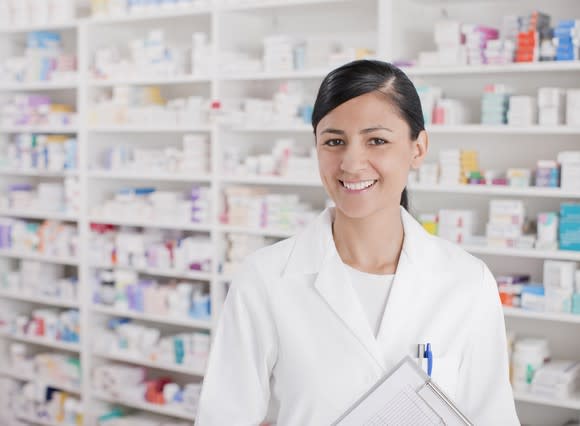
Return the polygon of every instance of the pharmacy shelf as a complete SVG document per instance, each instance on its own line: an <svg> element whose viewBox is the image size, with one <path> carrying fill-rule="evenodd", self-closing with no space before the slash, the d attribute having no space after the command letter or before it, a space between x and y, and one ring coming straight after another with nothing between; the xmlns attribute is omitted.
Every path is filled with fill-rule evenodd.
<svg viewBox="0 0 580 426"><path fill-rule="evenodd" d="M0 331L0 337L4 337L13 340L25 343L29 343L42 346L49 347L54 349L65 350L71 352L80 352L80 344L63 342L46 339L47 338L28 336L14 335L4 331Z"/></svg>
<svg viewBox="0 0 580 426"><path fill-rule="evenodd" d="M47 255L40 253L21 251L14 250L10 249L0 249L0 257L3 257L19 259L40 261L41 262L58 264L74 266L78 266L79 261L73 258L69 258L57 256L53 256Z"/></svg>
<svg viewBox="0 0 580 426"><path fill-rule="evenodd" d="M168 269L144 267L136 267L119 265L101 264L92 264L91 268L106 269L127 270L149 275L172 278L178 278L203 281L211 281L211 274L206 272L188 271L183 271L172 269Z"/></svg>
<svg viewBox="0 0 580 426"><path fill-rule="evenodd" d="M179 409L166 407L138 400L134 400L122 399L118 397L110 396L98 391L94 391L93 396L100 400L114 404L118 404L154 413L178 418L193 421L194 419L194 413L189 413Z"/></svg>
<svg viewBox="0 0 580 426"><path fill-rule="evenodd" d="M322 188L322 184L320 180L295 178L279 176L225 176L217 178L223 183L238 184L263 185L286 186L313 187Z"/></svg>
<svg viewBox="0 0 580 426"><path fill-rule="evenodd" d="M212 329L209 320L200 320L176 318L166 315L160 315L148 314L125 310L121 310L106 306L93 305L91 309L95 312L105 315L128 318L146 321L167 324L197 329L208 330Z"/></svg>
<svg viewBox="0 0 580 426"><path fill-rule="evenodd" d="M123 226L127 226L149 228L166 229L190 231L205 232L210 232L211 228L210 225L204 224L198 224L190 223L192 224L182 223L184 224L166 222L166 223L151 221L125 220L121 219L105 218L95 216L91 216L88 222L95 223Z"/></svg>
<svg viewBox="0 0 580 426"><path fill-rule="evenodd" d="M568 191L557 188L523 187L514 187L495 185L463 185L459 184L455 185L427 184L414 183L407 186L411 192L448 193L483 195L516 196L530 197L580 199L580 192Z"/></svg>
<svg viewBox="0 0 580 426"><path fill-rule="evenodd" d="M465 245L461 245L465 250L473 254L486 255L503 256L529 258L546 259L561 260L580 261L580 251L550 250L529 249L507 248L480 246L476 246L464 244Z"/></svg>
<svg viewBox="0 0 580 426"><path fill-rule="evenodd" d="M38 425L51 426L66 426L66 424L37 418L32 416L27 416L19 413L15 416L18 420Z"/></svg>
<svg viewBox="0 0 580 426"><path fill-rule="evenodd" d="M89 25L97 24L101 25L118 24L127 24L148 21L155 21L156 23L161 20L167 20L179 18L184 18L196 16L210 16L211 12L210 8L177 7L172 9L152 8L150 13L146 12L117 16L100 16L87 18L86 21Z"/></svg>
<svg viewBox="0 0 580 426"><path fill-rule="evenodd" d="M118 171L100 170L89 171L88 176L93 179L112 180L135 180L177 182L202 182L206 183L211 181L212 177L209 173L205 175L191 174L185 174L177 173L173 174L165 173L143 173Z"/></svg>
<svg viewBox="0 0 580 426"><path fill-rule="evenodd" d="M23 381L27 381L41 383L48 386L71 393L76 394L81 394L81 388L78 386L64 385L60 383L34 375L29 375L23 374L13 370L6 368L0 368L0 376L4 376Z"/></svg>
<svg viewBox="0 0 580 426"><path fill-rule="evenodd" d="M246 126L233 126L228 128L227 125L225 128L235 132L245 133L243 132L254 133L308 133L313 134L313 130L311 125L307 124L299 124L301 125L281 126L271 126L273 125L257 126L250 125Z"/></svg>
<svg viewBox="0 0 580 426"><path fill-rule="evenodd" d="M307 79L318 79L322 80L332 69L315 70L305 70L281 72L259 72L246 74L242 73L231 75L223 75L219 78L224 81L260 81L264 80Z"/></svg>
<svg viewBox="0 0 580 426"><path fill-rule="evenodd" d="M92 87L108 87L122 85L174 85L200 83L211 83L211 78L208 76L201 76L183 75L185 76L165 77L127 78L129 79L120 78L99 80L95 79L89 81L88 85Z"/></svg>
<svg viewBox="0 0 580 426"><path fill-rule="evenodd" d="M74 134L78 132L78 128L71 126L12 126L8 127L0 127L0 133L16 134L17 133L52 134Z"/></svg>
<svg viewBox="0 0 580 426"><path fill-rule="evenodd" d="M25 294L18 292L4 290L0 290L0 298L4 298L28 302L45 305L52 306L70 308L79 308L79 303L75 301L54 297L41 295L37 296Z"/></svg>
<svg viewBox="0 0 580 426"><path fill-rule="evenodd" d="M178 373L196 376L204 376L205 369L198 366L198 367L175 364L162 363L148 360L144 358L127 355L119 353L107 353L96 351L92 355L111 360L132 364Z"/></svg>
<svg viewBox="0 0 580 426"><path fill-rule="evenodd" d="M580 71L580 61L554 61L550 62L520 63L514 63L502 65L483 65L477 66L473 65L453 66L442 66L424 67L420 66L412 67L402 67L403 71L410 76L426 76L449 75L482 74L497 74L526 73L535 72L539 73L552 72L571 72Z"/></svg>
<svg viewBox="0 0 580 426"><path fill-rule="evenodd" d="M428 133L433 134L495 134L518 135L580 135L580 127L566 126L542 126L536 125L526 126L494 125L472 124L465 124L463 125L435 125L427 126Z"/></svg>
<svg viewBox="0 0 580 426"><path fill-rule="evenodd" d="M41 81L37 82L11 83L0 84L0 91L41 91L64 90L72 90L77 89L78 85L76 81L72 82L48 81Z"/></svg>
<svg viewBox="0 0 580 426"><path fill-rule="evenodd" d="M260 9L278 9L286 7L302 7L310 5L329 4L334 4L343 3L347 0L286 0L282 1L278 0L259 0L255 1L249 1L241 2L237 5L227 4L221 6L220 11L256 11ZM230 0L231 4L232 0Z"/></svg>
<svg viewBox="0 0 580 426"><path fill-rule="evenodd" d="M505 317L512 318L520 318L536 320L547 321L560 322L580 325L580 314L560 313L531 311L523 309L504 306L503 309Z"/></svg>
<svg viewBox="0 0 580 426"><path fill-rule="evenodd" d="M59 22L42 24L26 25L18 26L0 27L0 34L21 33L31 32L38 31L46 31L69 30L75 30L78 26L78 21L68 21L66 22Z"/></svg>
<svg viewBox="0 0 580 426"><path fill-rule="evenodd" d="M95 133L189 133L187 132L196 133L201 133L210 132L211 128L208 126L193 126L189 127L179 126L174 126L166 125L168 126L140 125L117 125L113 126L90 126L88 130Z"/></svg>
<svg viewBox="0 0 580 426"><path fill-rule="evenodd" d="M550 406L554 407L565 408L576 410L580 410L580 394L575 396L571 398L563 399L558 399L540 396L527 392L520 392L514 391L514 397L516 401Z"/></svg>
<svg viewBox="0 0 580 426"><path fill-rule="evenodd" d="M519 126L501 125L464 124L462 125L433 125L427 126L426 130L431 134L495 134L518 135L580 135L580 127L566 126L542 126L536 125L520 127ZM306 124L293 126L264 126L260 127L256 126L232 126L231 130L237 132L280 132L313 133L312 125Z"/></svg>
<svg viewBox="0 0 580 426"><path fill-rule="evenodd" d="M260 228L255 228L240 226L220 225L218 230L224 233L238 233L243 234L258 235L267 237L278 238L288 238L294 235L300 231L298 230L293 231L285 230L280 230Z"/></svg>
<svg viewBox="0 0 580 426"><path fill-rule="evenodd" d="M56 177L60 178L69 177L73 177L78 176L78 171L74 170L53 171L32 169L1 168L0 169L0 176L18 176L41 177Z"/></svg>
<svg viewBox="0 0 580 426"><path fill-rule="evenodd" d="M35 212L30 210L8 209L0 209L0 216L8 216L22 218L27 219L56 220L70 222L76 222L77 218L73 215L56 212Z"/></svg>

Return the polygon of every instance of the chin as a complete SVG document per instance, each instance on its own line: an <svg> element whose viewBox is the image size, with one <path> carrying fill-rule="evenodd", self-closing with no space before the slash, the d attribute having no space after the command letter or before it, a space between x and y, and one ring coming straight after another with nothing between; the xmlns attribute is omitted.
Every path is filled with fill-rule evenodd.
<svg viewBox="0 0 580 426"><path fill-rule="evenodd" d="M372 215L381 209L376 207L370 206L358 205L352 204L336 203L336 209L343 215L351 219L362 219L368 217Z"/></svg>

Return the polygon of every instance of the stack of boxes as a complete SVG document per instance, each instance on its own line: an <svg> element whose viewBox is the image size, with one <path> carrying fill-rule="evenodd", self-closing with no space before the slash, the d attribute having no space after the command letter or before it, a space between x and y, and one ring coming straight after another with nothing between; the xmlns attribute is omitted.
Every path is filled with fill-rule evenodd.
<svg viewBox="0 0 580 426"><path fill-rule="evenodd" d="M561 166L561 179L560 186L562 190L580 192L580 151L565 151L559 153L557 158L558 162Z"/></svg>
<svg viewBox="0 0 580 426"><path fill-rule="evenodd" d="M182 144L183 150L179 159L181 166L181 171L187 173L197 173L201 174L209 172L210 168L210 147L208 139L206 135L187 134L183 136Z"/></svg>
<svg viewBox="0 0 580 426"><path fill-rule="evenodd" d="M580 126L580 89L570 89L566 91L566 124L569 126Z"/></svg>
<svg viewBox="0 0 580 426"><path fill-rule="evenodd" d="M538 93L539 125L543 126L554 126L563 124L564 120L564 109L565 91L560 88L539 88Z"/></svg>
<svg viewBox="0 0 580 426"><path fill-rule="evenodd" d="M521 18L515 15L504 15L502 19L501 35L503 40L510 41L514 43L514 51L515 49L515 43L517 42L518 34L520 30L520 26Z"/></svg>
<svg viewBox="0 0 580 426"><path fill-rule="evenodd" d="M482 105L481 122L485 125L501 125L507 123L507 117L510 101L511 89L504 85L498 84L490 84L485 86L482 98Z"/></svg>
<svg viewBox="0 0 580 426"><path fill-rule="evenodd" d="M467 63L466 51L466 47L463 43L463 35L461 29L461 23L457 21L449 20L440 21L435 24L434 37L437 48L437 52L421 52L419 60L426 65L461 65Z"/></svg>
<svg viewBox="0 0 580 426"><path fill-rule="evenodd" d="M529 187L531 182L531 170L523 168L509 168L506 173L508 184L509 186L514 187Z"/></svg>
<svg viewBox="0 0 580 426"><path fill-rule="evenodd" d="M547 212L545 213L539 213L537 221L537 236L535 246L535 248L542 250L558 250L558 234L559 218L557 212Z"/></svg>
<svg viewBox="0 0 580 426"><path fill-rule="evenodd" d="M440 237L459 244L469 243L473 235L476 222L476 214L474 211L466 210L448 210L444 209L439 211L439 215L438 234Z"/></svg>
<svg viewBox="0 0 580 426"><path fill-rule="evenodd" d="M419 170L419 183L429 185L434 185L438 183L439 175L439 165L435 163L426 163L421 166Z"/></svg>
<svg viewBox="0 0 580 426"><path fill-rule="evenodd" d="M558 163L552 160L540 160L537 162L537 166L535 174L535 186L538 187L556 188L559 187L559 179L560 175Z"/></svg>
<svg viewBox="0 0 580 426"><path fill-rule="evenodd" d="M473 150L461 150L461 174L462 174L460 183L465 184L467 183L472 184L476 184L483 183L483 177L479 168L477 151Z"/></svg>
<svg viewBox="0 0 580 426"><path fill-rule="evenodd" d="M487 245L495 247L518 247L522 239L525 219L525 206L523 202L519 200L491 200L489 212L489 221L486 227L486 233Z"/></svg>
<svg viewBox="0 0 580 426"><path fill-rule="evenodd" d="M290 37L283 35L268 36L264 40L264 52L263 56L264 70L266 72L286 72L294 70L293 47L293 42Z"/></svg>
<svg viewBox="0 0 580 426"><path fill-rule="evenodd" d="M463 25L463 32L465 36L465 40L467 49L467 54L468 64L473 65L481 65L487 63L487 59L485 54L485 50L489 41L498 39L499 33L497 29L478 25Z"/></svg>
<svg viewBox="0 0 580 426"><path fill-rule="evenodd" d="M445 185L451 185L471 183L483 183L483 178L479 169L477 151L471 150L442 150L439 155L439 164L441 172L439 183Z"/></svg>
<svg viewBox="0 0 580 426"><path fill-rule="evenodd" d="M514 126L529 126L536 123L537 111L537 107L535 98L531 96L511 96L509 101L508 124Z"/></svg>
<svg viewBox="0 0 580 426"><path fill-rule="evenodd" d="M580 43L580 20L560 20L554 30L554 39L556 46L556 52L555 61L568 61L580 59L580 51L579 47Z"/></svg>
<svg viewBox="0 0 580 426"><path fill-rule="evenodd" d="M460 183L462 174L461 171L461 152L457 148L452 150L444 150L439 153L439 164L441 173L439 179L439 183L443 185L455 185Z"/></svg>
<svg viewBox="0 0 580 426"><path fill-rule="evenodd" d="M576 262L558 261L548 260L544 262L544 268L543 272L544 278L545 300L545 310L549 312L568 313L572 312L572 298L575 292L575 278L577 267Z"/></svg>
<svg viewBox="0 0 580 426"><path fill-rule="evenodd" d="M487 64L494 65L502 65L512 63L514 59L515 51L515 43L513 40L505 39L499 39L497 40L488 40L484 53L486 60Z"/></svg>
<svg viewBox="0 0 580 426"><path fill-rule="evenodd" d="M550 16L534 10L528 17L522 17L520 23L520 31L518 34L517 39L516 62L535 62L539 60L539 56L540 39L542 34L549 30L550 20Z"/></svg>
<svg viewBox="0 0 580 426"><path fill-rule="evenodd" d="M562 203L560 207L560 221L559 232L560 250L567 250L580 251L580 203Z"/></svg>

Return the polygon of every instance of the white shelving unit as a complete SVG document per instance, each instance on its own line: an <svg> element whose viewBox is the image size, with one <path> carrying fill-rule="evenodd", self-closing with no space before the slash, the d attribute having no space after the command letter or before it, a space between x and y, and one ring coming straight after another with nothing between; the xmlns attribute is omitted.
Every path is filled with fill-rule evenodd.
<svg viewBox="0 0 580 426"><path fill-rule="evenodd" d="M75 36L79 63L79 79L73 82L10 83L0 81L0 94L40 92L52 95L75 93L79 124L73 127L0 127L0 142L11 134L26 132L49 134L75 134L79 143L79 171L0 170L0 180L18 178L40 180L77 176L82 184L81 214L77 217L52 213L0 210L0 216L27 218L32 220L51 219L76 223L79 229L79 257L71 259L26 252L0 251L0 258L28 259L77 267L80 285L78 302L0 292L0 299L22 303L79 309L81 313L82 344L75 345L22 336L0 335L4 339L80 354L84 381L79 391L87 414L95 401L104 401L180 419L193 420L193 414L170 408L98 394L91 387L91 368L100 361L108 360L156 369L199 381L204 368L162 364L118 354L94 352L87 336L97 318L122 317L145 323L185 330L213 330L218 320L226 284L233 276L219 273L220 250L228 233L241 233L281 239L291 236L295 232L224 225L218 219L219 199L224 188L233 185L249 185L265 187L272 191L289 189L316 198L323 206L325 198L318 176L307 179L273 176L232 176L222 173L222 147L232 143L249 146L278 137L293 137L298 143L313 144L312 128L308 124L288 125L245 125L171 126L152 122L147 125L106 126L89 124L88 111L92 92L118 86L159 86L164 90L182 91L222 100L246 95L270 97L275 84L288 80L302 82L314 99L316 88L329 69L322 68L291 72L224 73L219 70L207 76L184 75L168 78L142 76L108 80L93 80L89 71L94 49L106 42L112 44L126 43L138 32L161 27L177 36L201 30L209 34L216 64L224 50L236 50L238 44L258 50L264 34L322 34L328 37L341 33L343 38L354 37L359 44L369 44L381 59L415 58L419 50L433 48L427 34L441 11L437 2L380 0L258 0L255 4L215 5L208 9L189 9L111 18L86 18L56 25L0 28L0 41L38 30L62 31ZM211 272L179 271L169 269L139 268L90 263L88 249L90 223L100 223L208 234L215 246ZM212 321L198 321L130 312L92 304L91 274L94 269L122 269L135 271L141 275L208 282L211 291ZM443 148L466 146L478 150L483 167L532 167L537 159L554 158L559 150L579 148L580 128L531 126L519 127L467 124L455 126L430 126L432 158ZM168 185L184 188L193 183L208 185L211 190L214 214L211 223L202 225L165 223L95 217L89 213L98 195L127 184ZM207 134L210 138L212 172L206 175L186 175L139 172L114 172L95 169L91 163L92 155L112 140L137 145L145 138L154 138L161 143L173 144L185 133ZM484 84L505 81L527 94L534 94L534 85L567 86L580 79L580 62L513 64L502 66L419 67L405 69L412 78L439 85L454 98L479 99ZM562 200L580 200L580 194L557 189L415 184L410 187L411 203L415 211L434 211L443 206L474 208L480 210L484 219L488 200L493 197L523 197L534 212L555 209ZM580 347L576 340L580 316L533 312L504 308L507 326L525 335L543 333L555 344L555 354L580 360ZM476 3L451 0L445 3L446 12L452 17L469 22L499 25L499 17L507 13L524 14L536 7L553 14L556 19L580 15L580 6L572 0L556 0L547 5L533 0L534 6L506 0ZM580 252L548 251L465 246L467 250L486 261L495 273L530 272L538 279L542 259L580 260ZM557 401L517 392L518 410L522 420L543 418L549 424L580 414L580 396L567 401ZM416 34L418 42L409 43L402 35ZM231 28L248 28L243 36ZM570 338L562 340L554 336L565 332ZM478 16L472 17L473 7L478 7ZM501 159L496 157L498 147L502 149ZM31 419L34 424L52 424ZM87 416L86 425L94 420Z"/></svg>
<svg viewBox="0 0 580 426"><path fill-rule="evenodd" d="M6 368L0 368L0 376L10 377L22 381L38 381L52 387L74 394L80 394L81 392L80 387L56 382L49 379L41 378L43 377L38 378L33 375L28 375L19 373Z"/></svg>
<svg viewBox="0 0 580 426"><path fill-rule="evenodd" d="M167 371L187 375L200 376L204 376L204 368L200 366L191 366L189 365L185 366L181 365L156 362L137 357L134 357L122 354L110 353L94 352L93 355L103 358L116 361L153 368L165 371Z"/></svg>
<svg viewBox="0 0 580 426"><path fill-rule="evenodd" d="M152 413L159 414L176 418L191 421L194 416L193 413L189 413L175 408L143 402L137 400L123 399L100 393L94 393L94 398L114 404L118 404Z"/></svg>

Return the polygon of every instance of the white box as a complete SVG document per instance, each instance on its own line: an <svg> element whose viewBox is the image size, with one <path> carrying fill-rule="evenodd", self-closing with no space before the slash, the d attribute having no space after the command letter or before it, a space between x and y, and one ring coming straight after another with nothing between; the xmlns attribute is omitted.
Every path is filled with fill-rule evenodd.
<svg viewBox="0 0 580 426"><path fill-rule="evenodd" d="M578 266L576 262L564 261L547 260L544 262L543 273L543 279L545 288L565 289L570 291L574 290L575 275Z"/></svg>

